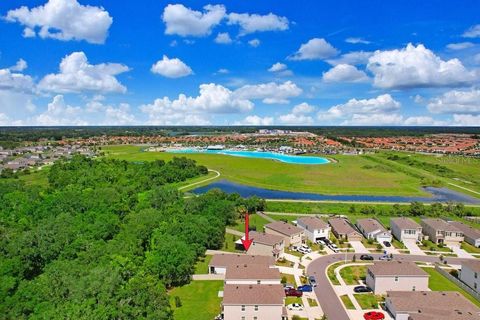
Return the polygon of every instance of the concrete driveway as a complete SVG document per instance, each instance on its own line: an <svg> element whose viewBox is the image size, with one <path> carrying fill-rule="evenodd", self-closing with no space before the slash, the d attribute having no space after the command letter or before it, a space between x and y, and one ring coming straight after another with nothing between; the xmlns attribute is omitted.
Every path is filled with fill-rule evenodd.
<svg viewBox="0 0 480 320"><path fill-rule="evenodd" d="M352 247L355 251L355 253L366 254L370 253L368 249L364 246L362 242L358 241L351 241L348 243L350 243Z"/></svg>
<svg viewBox="0 0 480 320"><path fill-rule="evenodd" d="M449 248L460 258L475 258L475 257L471 255L471 254L467 252L463 249L462 249L458 246L446 246Z"/></svg>
<svg viewBox="0 0 480 320"><path fill-rule="evenodd" d="M399 254L399 252L391 243L391 246L389 247L385 246L383 242L380 242L381 245L384 251L388 254Z"/></svg>
<svg viewBox="0 0 480 320"><path fill-rule="evenodd" d="M410 252L410 254L415 255L426 255L426 253L421 250L418 245L417 245L415 240L411 239L410 239L402 241L404 244Z"/></svg>

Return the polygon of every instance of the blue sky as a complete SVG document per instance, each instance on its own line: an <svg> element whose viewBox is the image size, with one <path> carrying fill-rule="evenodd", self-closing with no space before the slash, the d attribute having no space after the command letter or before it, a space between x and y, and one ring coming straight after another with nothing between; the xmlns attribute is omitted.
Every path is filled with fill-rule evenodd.
<svg viewBox="0 0 480 320"><path fill-rule="evenodd" d="M39 1L2 1L0 5L0 125L211 125L437 125L480 126L480 1L474 1L249 1L193 1L171 2L147 0L143 1L43 0Z"/></svg>

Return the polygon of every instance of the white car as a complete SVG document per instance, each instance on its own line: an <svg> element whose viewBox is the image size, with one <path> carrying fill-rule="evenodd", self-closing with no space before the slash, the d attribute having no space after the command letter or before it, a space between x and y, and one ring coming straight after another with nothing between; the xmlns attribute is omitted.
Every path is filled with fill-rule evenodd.
<svg viewBox="0 0 480 320"><path fill-rule="evenodd" d="M288 311L289 310L294 311L303 311L303 306L301 304L297 303L293 303L287 306Z"/></svg>
<svg viewBox="0 0 480 320"><path fill-rule="evenodd" d="M306 253L310 253L312 251L311 248L304 244L303 244L299 247L299 251L301 249Z"/></svg>
<svg viewBox="0 0 480 320"><path fill-rule="evenodd" d="M324 245L325 246L326 245L325 241L321 240L317 240L316 243L320 245Z"/></svg>
<svg viewBox="0 0 480 320"><path fill-rule="evenodd" d="M303 254L309 253L308 252L308 251L302 247L298 247L297 250L299 252Z"/></svg>

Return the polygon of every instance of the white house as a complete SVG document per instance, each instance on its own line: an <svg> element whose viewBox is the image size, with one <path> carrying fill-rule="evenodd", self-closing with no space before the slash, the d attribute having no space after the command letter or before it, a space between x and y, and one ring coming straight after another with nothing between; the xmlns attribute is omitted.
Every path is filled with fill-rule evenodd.
<svg viewBox="0 0 480 320"><path fill-rule="evenodd" d="M272 256L252 255L233 254L214 254L212 258L209 263L209 274L225 274L228 267L238 265L245 265L245 264L253 266L259 265L262 266L267 266L271 268L275 266L275 258Z"/></svg>
<svg viewBox="0 0 480 320"><path fill-rule="evenodd" d="M478 247L480 247L480 230L470 226L458 221L451 221L449 223L458 229L463 232L465 241L473 246Z"/></svg>
<svg viewBox="0 0 480 320"><path fill-rule="evenodd" d="M373 290L375 294L384 294L388 291L418 291L429 290L428 283L430 275L420 268L413 262L391 261L379 261L368 267L366 281L367 286Z"/></svg>
<svg viewBox="0 0 480 320"><path fill-rule="evenodd" d="M400 241L404 242L405 240L409 240L420 241L422 238L422 227L418 223L411 219L406 217L399 217L390 219L391 231L395 237Z"/></svg>
<svg viewBox="0 0 480 320"><path fill-rule="evenodd" d="M480 293L480 261L476 260L464 260L461 265L461 271L459 275L460 280L477 292Z"/></svg>
<svg viewBox="0 0 480 320"><path fill-rule="evenodd" d="M392 242L392 237L391 233L384 228L376 219L367 218L365 219L358 219L356 224L358 228L365 238L370 239L374 239L378 242L385 242L383 241Z"/></svg>
<svg viewBox="0 0 480 320"><path fill-rule="evenodd" d="M320 239L324 238L328 239L330 232L330 226L323 220L319 218L315 217L302 217L297 219L297 226L303 229L306 237L310 241L314 242Z"/></svg>

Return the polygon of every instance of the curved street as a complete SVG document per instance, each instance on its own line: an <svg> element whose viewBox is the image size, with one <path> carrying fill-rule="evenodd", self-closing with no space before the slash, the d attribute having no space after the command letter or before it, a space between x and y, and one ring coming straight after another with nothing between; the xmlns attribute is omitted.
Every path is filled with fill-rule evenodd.
<svg viewBox="0 0 480 320"><path fill-rule="evenodd" d="M326 274L327 267L334 263L345 260L345 254L334 254L320 257L312 261L307 268L307 274L315 276L317 282L317 286L315 289L315 293L323 311L328 318L328 320L351 320L341 301L335 291ZM402 261L413 261L434 263L435 262L440 262L438 256L400 254L395 256L393 260ZM459 264L467 259L448 257L444 259L450 264ZM354 253L346 254L347 261L351 261ZM383 254L370 254L377 259Z"/></svg>

